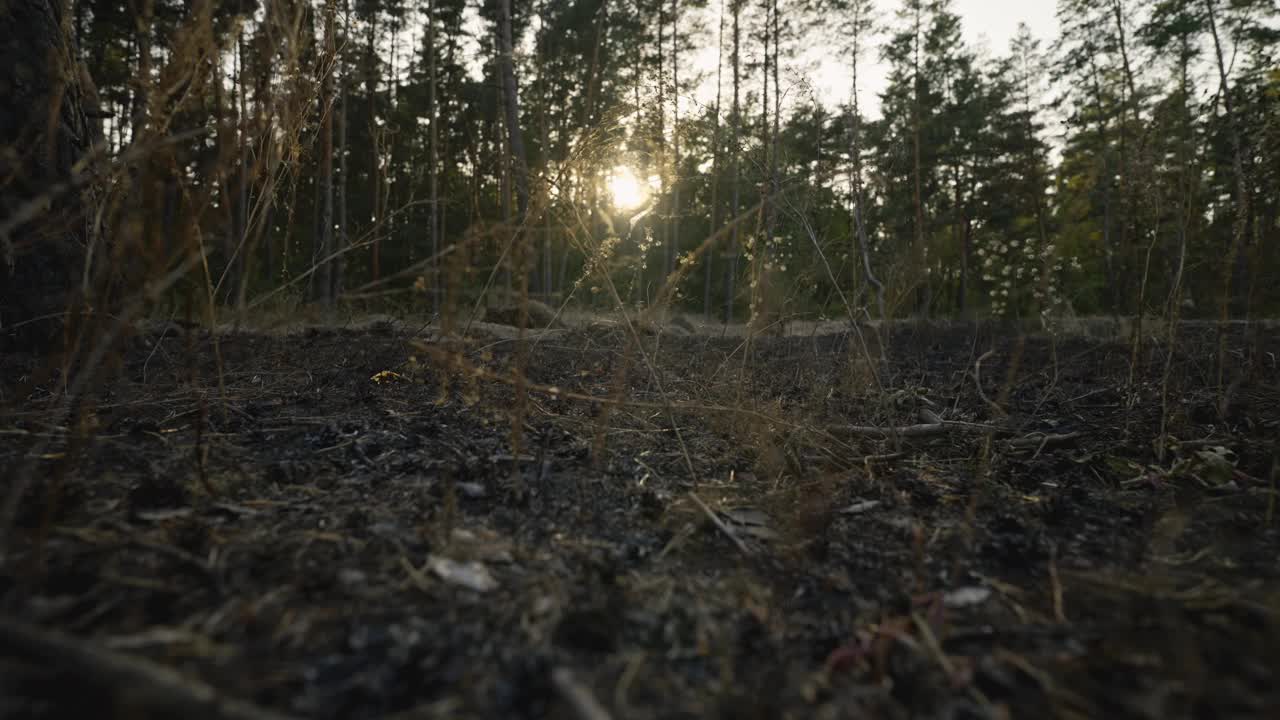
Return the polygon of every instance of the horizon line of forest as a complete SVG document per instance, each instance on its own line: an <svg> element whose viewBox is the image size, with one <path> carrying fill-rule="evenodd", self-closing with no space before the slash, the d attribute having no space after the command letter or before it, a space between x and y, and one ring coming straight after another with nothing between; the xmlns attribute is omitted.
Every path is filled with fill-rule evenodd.
<svg viewBox="0 0 1280 720"><path fill-rule="evenodd" d="M80 0L71 6L75 52L97 93L88 108L104 156L146 155L114 178L118 211L103 213L98 232L114 239L114 258L132 278L173 265L199 246L208 303L245 309L273 298L332 305L337 301L427 308L498 291L603 307L664 303L728 322L760 314L1034 316L1058 312L1252 318L1280 310L1280 252L1280 10L1271 0L1060 0L1061 35L1046 49L1022 26L1005 54L985 59L962 38L962 20L947 0L902 0L886 13L869 0L532 0L199 0ZM824 103L796 88L794 57L821 25L848 66L852 90L873 55L889 68L878 119L865 116L854 91L845 103ZM689 68L696 49L717 48L713 103L689 101L705 78ZM633 208L610 194L609 177L622 170L649 179L647 196Z"/></svg>

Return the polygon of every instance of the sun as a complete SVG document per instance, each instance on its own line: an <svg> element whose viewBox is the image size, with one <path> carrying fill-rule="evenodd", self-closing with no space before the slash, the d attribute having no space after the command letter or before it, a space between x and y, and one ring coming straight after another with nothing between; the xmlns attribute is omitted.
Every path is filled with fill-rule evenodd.
<svg viewBox="0 0 1280 720"><path fill-rule="evenodd" d="M617 208L625 210L635 209L643 205L648 201L650 194L649 184L639 179L631 168L623 166L613 168L606 181L609 195L613 205Z"/></svg>

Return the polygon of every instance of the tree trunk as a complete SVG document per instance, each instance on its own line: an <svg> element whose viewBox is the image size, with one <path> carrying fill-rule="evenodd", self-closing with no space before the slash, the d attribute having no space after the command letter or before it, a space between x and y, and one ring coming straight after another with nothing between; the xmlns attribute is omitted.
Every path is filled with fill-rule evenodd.
<svg viewBox="0 0 1280 720"><path fill-rule="evenodd" d="M741 4L740 0L732 0L732 28L733 48L732 53L733 99L731 123L731 172L732 180L730 217L736 220L740 207L740 165L739 161L740 123L740 22ZM735 221L730 239L729 262L726 271L725 310L725 324L732 323L734 318L735 287L738 270L738 260L740 252L739 223Z"/></svg>
<svg viewBox="0 0 1280 720"><path fill-rule="evenodd" d="M427 270L432 301L431 305L433 312L439 312L441 279L439 268L438 254L440 250L439 221L439 187L438 183L439 133L439 119L437 107L436 24L435 0L428 0L427 13L428 95L428 121L429 125L428 152L428 207L429 213L428 232L431 261Z"/></svg>
<svg viewBox="0 0 1280 720"><path fill-rule="evenodd" d="M858 64L865 21L861 14L854 21L854 31L851 70L852 91L850 141L851 183L854 217L854 255L851 259L855 278L858 274L859 258L866 283L875 290L879 317L881 321L885 321L885 291L883 283L876 277L871 264L869 246L869 235L866 230L862 182L861 133L861 122L858 92ZM863 14L869 9L859 4L858 11Z"/></svg>
<svg viewBox="0 0 1280 720"><path fill-rule="evenodd" d="M1219 78L1219 89L1232 148L1232 165L1236 195L1236 217L1224 267L1222 317L1224 323L1230 314L1232 278L1235 271L1235 261L1245 237L1249 221L1249 196L1244 164L1245 150L1234 108L1234 102L1224 59L1224 53L1217 26L1214 0L1205 0L1206 15L1208 20L1214 47L1214 58Z"/></svg>
<svg viewBox="0 0 1280 720"><path fill-rule="evenodd" d="M913 196L915 233L914 242L917 265L913 270L922 276L918 310L927 318L931 299L927 264L929 260L927 252L922 191L921 134L921 92L922 84L920 62L920 51L922 27L922 20L919 8L917 7L914 22L913 57L912 81L913 85L912 120L913 184Z"/></svg>
<svg viewBox="0 0 1280 720"><path fill-rule="evenodd" d="M1118 317L1122 309L1123 302L1119 289L1116 249L1113 244L1114 240L1111 231L1112 207L1111 196L1112 174L1111 165L1109 161L1110 151L1108 128L1104 111L1104 98L1099 78L1099 70L1091 58L1090 63L1090 76L1097 119L1101 163L1100 182L1103 203L1102 234L1102 243L1107 284L1110 289L1111 313L1113 317Z"/></svg>
<svg viewBox="0 0 1280 720"><path fill-rule="evenodd" d="M770 227L766 226L766 219L771 216L769 160L773 146L770 138L771 126L769 120L770 108L769 97L770 75L770 3L766 0L763 4L764 18L761 33L762 50L761 83L761 115L760 138L762 154L761 175L758 189L760 208L757 218L754 244L751 248L751 259L749 273L751 278L748 323L753 326L762 319L763 304L767 282L763 272L766 266Z"/></svg>
<svg viewBox="0 0 1280 720"><path fill-rule="evenodd" d="M1214 57L1219 78L1219 90L1222 100L1233 151L1232 164L1236 194L1236 216L1224 263L1222 280L1223 284L1218 335L1217 375L1218 387L1223 387L1226 349L1225 328L1231 313L1233 276L1240 247L1244 243L1250 215L1248 186L1244 165L1244 144L1235 113L1222 45L1217 26L1214 0L1205 0L1204 4L1215 51Z"/></svg>
<svg viewBox="0 0 1280 720"><path fill-rule="evenodd" d="M237 176L237 216L235 224L235 237L237 245L236 273L232 284L237 298L245 298L249 275L251 254L248 245L248 224L251 211L249 186L251 179L250 171L251 165L248 136L249 132L249 121L247 99L248 86L245 80L243 29L237 39L236 50L237 67L235 85L238 97L237 132L239 163L239 172Z"/></svg>
<svg viewBox="0 0 1280 720"><path fill-rule="evenodd" d="M370 260L371 279L376 282L381 278L381 242L383 227L382 185L385 179L382 172L383 143L384 131L377 122L377 107L378 79L375 48L379 15L376 7L370 11L370 18L365 40L366 72L365 82L368 111L368 130L373 148L370 171L373 213L373 232L371 238Z"/></svg>
<svg viewBox="0 0 1280 720"><path fill-rule="evenodd" d="M333 253L334 223L333 158L334 134L333 130L335 31L335 9L334 0L327 0L324 9L324 53L322 61L321 120L318 155L320 165L318 182L319 186L320 226L316 242L317 247L316 260L319 265L317 276L317 300L326 307L333 304L333 264L328 257Z"/></svg>
<svg viewBox="0 0 1280 720"><path fill-rule="evenodd" d="M350 243L348 208L348 137L349 69L344 60L344 55L340 53L335 57L336 70L340 78L339 100L340 111L337 118L338 146L338 179L336 205L337 218L335 223L334 248L335 252L344 252ZM341 296L344 290L344 282L346 266L346 255L340 255L333 260L331 291L335 299ZM351 16L349 2L344 0L343 45L350 41Z"/></svg>
<svg viewBox="0 0 1280 720"><path fill-rule="evenodd" d="M549 100L546 61L540 50L545 47L547 27L547 9L545 1L538 5L539 29L537 45L540 51L536 61L540 96L539 109L540 141L542 148L544 178L552 177L549 119L547 112ZM553 290L552 279L552 250L553 232L550 195L544 184L542 191L543 209L543 230L541 244L541 269L537 286L545 301L550 303ZM533 262L531 266L531 271L539 263Z"/></svg>
<svg viewBox="0 0 1280 720"><path fill-rule="evenodd" d="M672 150L671 169L672 204L668 227L668 237L671 249L668 259L668 264L665 270L668 277L674 271L681 252L679 225L681 199L680 194L680 171L679 106L680 102L679 71L679 11L678 0L671 0L671 41L672 97L673 116L672 121Z"/></svg>
<svg viewBox="0 0 1280 720"><path fill-rule="evenodd" d="M499 32L500 52L500 62L505 105L504 106L509 146L512 160L518 211L519 215L518 220L522 222L527 211L529 202L526 157L519 119L518 91L514 70L512 31L510 0L501 0L501 15Z"/></svg>
<svg viewBox="0 0 1280 720"><path fill-rule="evenodd" d="M669 184L667 174L667 167L665 129L666 86L663 79L665 64L665 4L659 0L657 8L657 93L656 114L657 124L655 138L656 145L655 153L660 183L660 194L656 204L659 210L655 215L653 225L658 244L662 247L662 273L664 280L672 265L672 249L670 243L669 226L662 221L662 206L668 192Z"/></svg>
<svg viewBox="0 0 1280 720"><path fill-rule="evenodd" d="M131 123L131 143L137 143L143 136L148 116L149 92L152 80L151 57L151 37L153 21L153 0L143 0L142 6L137 12L135 19L135 36L138 54L137 76L133 79L135 83Z"/></svg>
<svg viewBox="0 0 1280 720"><path fill-rule="evenodd" d="M0 28L22 28L21 32L0 33L0 148L29 148L31 152L0 156L0 344L15 342L50 349L62 324L59 318L72 298L90 242L95 190L91 175L73 172L73 167L92 147L92 129L82 103L92 91L82 79L88 76L77 67L69 19L61 17L63 3L46 0L7 0L0 4ZM94 268L100 272L107 270L100 261Z"/></svg>
<svg viewBox="0 0 1280 720"><path fill-rule="evenodd" d="M713 154L711 176L710 201L710 234L714 235L719 229L719 179L721 168L721 122L722 78L725 20L724 0L720 1L717 49L716 93L713 111L714 118L712 138L712 150ZM709 322L711 318L711 294L715 255L714 248L709 248L705 256L704 277L704 297L703 308L704 320Z"/></svg>

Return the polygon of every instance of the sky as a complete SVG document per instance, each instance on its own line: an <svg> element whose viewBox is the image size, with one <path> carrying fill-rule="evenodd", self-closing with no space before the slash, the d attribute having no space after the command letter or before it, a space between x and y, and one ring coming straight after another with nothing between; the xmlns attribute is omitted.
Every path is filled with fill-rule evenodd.
<svg viewBox="0 0 1280 720"><path fill-rule="evenodd" d="M1057 36L1056 0L952 0L952 10L960 16L965 41L982 55L997 56L1005 54L1020 22L1027 23L1034 37L1040 39L1042 52L1047 49ZM810 93L832 108L847 101L851 90L847 56L835 52L822 40L820 30L808 49L791 66L781 82L787 95L783 100L793 100L801 93ZM693 69L703 74L704 80L692 98L681 99L682 108L689 101L708 106L714 102L717 54L715 46L720 2L709 0L700 23L707 31L689 61ZM878 94L886 85L887 68L879 59L879 47L885 37L874 37L860 62L859 76L860 109L871 119L879 116ZM893 23L895 10L901 5L900 0L875 0L880 23ZM472 72L479 78L484 57L477 39L470 40L474 47ZM473 35L479 38L485 31L482 21L472 5L469 20ZM522 43L524 53L532 52L532 36L526 36ZM726 87L729 72L725 70ZM755 52L753 47L743 52Z"/></svg>
<svg viewBox="0 0 1280 720"><path fill-rule="evenodd" d="M1026 22L1033 35L1041 41L1042 50L1046 50L1056 37L1058 30L1056 15L1057 0L953 0L952 9L961 17L964 39L975 49L986 49L988 56L998 56L1006 52L1020 22ZM799 65L813 68L802 74L807 83L801 83L800 73L793 72L791 83L784 79L780 84L790 92L806 92L805 87L830 107L846 102L851 90L847 56L839 56L819 42L801 56ZM860 106L870 117L878 117L878 92L885 87L887 69L880 60L878 47L883 38L878 37L862 58L859 71ZM698 92L698 102L708 102L714 98L714 82L716 61L715 42L712 38L710 45L697 53L694 65L708 74L708 80ZM900 4L897 0L878 0L876 4L881 22L892 22L895 11ZM718 3L709 3L707 26L715 29Z"/></svg>

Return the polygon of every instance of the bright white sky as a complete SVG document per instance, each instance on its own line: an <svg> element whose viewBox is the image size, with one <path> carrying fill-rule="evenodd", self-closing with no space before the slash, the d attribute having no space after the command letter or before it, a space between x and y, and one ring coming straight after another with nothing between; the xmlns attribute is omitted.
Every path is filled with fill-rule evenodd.
<svg viewBox="0 0 1280 720"><path fill-rule="evenodd" d="M1046 51L1057 35L1056 0L952 0L952 9L961 17L964 39L982 56L999 56L1005 54L1020 22L1026 22L1035 37L1041 40L1041 50ZM788 95L784 100L793 100L801 93L814 93L828 108L846 102L851 90L847 56L839 55L823 40L820 29L806 38L808 50L784 67L783 86ZM708 106L714 101L717 54L715 46L720 4L719 0L709 0L701 22L705 30L702 46L689 60L694 69L704 74L705 80L694 98L682 99L682 106L691 100ZM874 37L860 61L860 102L863 112L872 117L878 117L879 93L885 86L887 71L879 56L879 47L884 37ZM895 10L901 5L900 0L875 0L881 24L893 24ZM471 70L479 77L484 56L475 37L470 39L474 65ZM485 31L475 6L468 7L468 22L477 38ZM521 43L525 52L531 52L532 37L526 36ZM744 53L755 53L754 47L744 49Z"/></svg>
<svg viewBox="0 0 1280 720"><path fill-rule="evenodd" d="M964 39L982 55L997 56L1005 54L1020 22L1027 23L1033 35L1042 41L1041 49L1046 51L1057 35L1056 0L953 0L953 10L961 17ZM814 38L815 42L792 69L791 78L781 83L787 92L803 92L800 81L806 79L813 92L830 108L848 100L851 88L847 56L838 56L822 43L821 38ZM878 93L884 88L887 71L879 57L879 45L883 38L878 36L860 61L860 105L869 116L878 116ZM714 98L716 56L714 34L706 47L697 53L693 64L708 75L708 81L698 92L698 102L711 102ZM881 24L894 22L894 12L901 4L896 0L877 0ZM715 33L719 3L710 2L705 26Z"/></svg>

